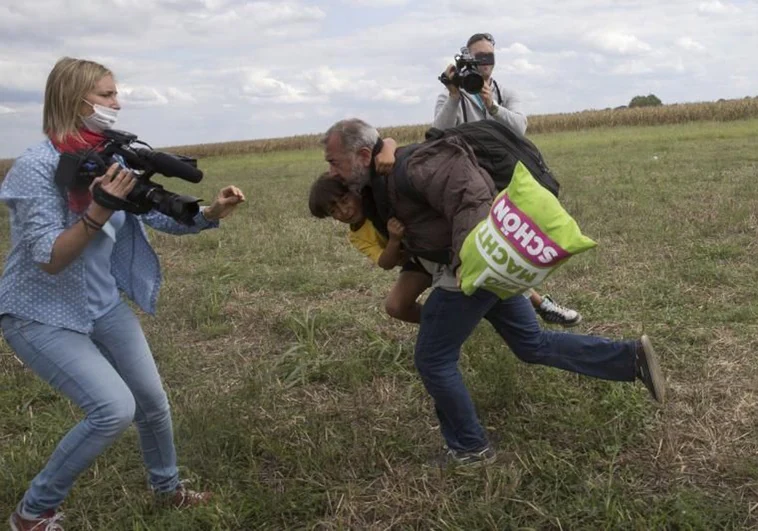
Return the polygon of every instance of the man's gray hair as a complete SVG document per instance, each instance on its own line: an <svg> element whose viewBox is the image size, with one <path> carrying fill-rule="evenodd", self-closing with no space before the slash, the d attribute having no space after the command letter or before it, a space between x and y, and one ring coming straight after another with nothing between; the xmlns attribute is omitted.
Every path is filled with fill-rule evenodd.
<svg viewBox="0 0 758 531"><path fill-rule="evenodd" d="M349 153L357 153L360 149L366 147L372 150L379 139L379 134L376 128L362 120L357 118L350 118L341 120L332 125L326 132L321 140L321 144L326 144L333 135L338 135L341 141L343 148Z"/></svg>

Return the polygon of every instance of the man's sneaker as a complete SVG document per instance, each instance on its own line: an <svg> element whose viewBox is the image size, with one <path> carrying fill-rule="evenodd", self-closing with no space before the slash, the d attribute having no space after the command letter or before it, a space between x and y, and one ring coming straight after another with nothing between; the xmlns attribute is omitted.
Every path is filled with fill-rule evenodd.
<svg viewBox="0 0 758 531"><path fill-rule="evenodd" d="M636 376L645 384L653 399L663 404L665 400L665 384L658 360L651 343L647 335L643 335L637 345L636 350Z"/></svg>
<svg viewBox="0 0 758 531"><path fill-rule="evenodd" d="M545 322L552 324L558 324L567 327L572 327L580 323L582 319L581 314L574 310L563 307L555 303L549 295L542 296L542 303L535 310Z"/></svg>
<svg viewBox="0 0 758 531"><path fill-rule="evenodd" d="M443 468L449 466L472 468L476 468L493 463L496 459L496 453L493 447L489 445L480 450L468 452L458 451L445 447L443 455L433 463Z"/></svg>
<svg viewBox="0 0 758 531"><path fill-rule="evenodd" d="M63 518L63 513L52 510L48 510L37 518L31 519L23 518L16 509L12 514L9 521L11 531L63 531L63 527L59 523Z"/></svg>

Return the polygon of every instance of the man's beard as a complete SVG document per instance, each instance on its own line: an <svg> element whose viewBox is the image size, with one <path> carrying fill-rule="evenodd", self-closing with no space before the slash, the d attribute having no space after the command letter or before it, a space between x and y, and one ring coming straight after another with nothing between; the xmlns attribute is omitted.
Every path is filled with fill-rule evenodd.
<svg viewBox="0 0 758 531"><path fill-rule="evenodd" d="M357 161L354 161L351 170L351 178L352 182L356 183L361 187L367 184L369 180L370 176L370 172L369 167L364 166Z"/></svg>

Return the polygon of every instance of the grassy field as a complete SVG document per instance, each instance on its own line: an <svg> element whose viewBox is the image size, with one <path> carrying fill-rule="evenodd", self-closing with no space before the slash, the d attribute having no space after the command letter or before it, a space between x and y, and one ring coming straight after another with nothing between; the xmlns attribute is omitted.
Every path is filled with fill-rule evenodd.
<svg viewBox="0 0 758 531"><path fill-rule="evenodd" d="M563 203L600 247L573 259L540 290L582 311L581 332L619 338L650 334L668 378L669 401L664 409L653 405L642 385L604 382L518 362L485 323L465 345L461 365L482 419L498 443L498 463L478 471L444 471L424 466L442 447L432 407L412 365L415 328L384 316L382 301L397 273L373 268L345 242L345 226L309 217L306 200L309 183L324 167L319 151L309 150L203 159L200 164L208 176L200 185L161 180L171 190L192 192L209 200L220 185L234 182L250 199L220 230L183 238L152 233L166 275L157 317L142 317L172 404L180 463L185 477L217 493L213 506L181 513L156 507L148 493L133 427L81 477L64 506L69 527L82 530L329 529L741 529L758 527L758 297L757 245L758 219L758 120L607 129L532 136L561 180ZM0 512L6 516L62 436L82 416L20 364L0 342ZM7 211L0 208L0 228L7 236Z"/></svg>

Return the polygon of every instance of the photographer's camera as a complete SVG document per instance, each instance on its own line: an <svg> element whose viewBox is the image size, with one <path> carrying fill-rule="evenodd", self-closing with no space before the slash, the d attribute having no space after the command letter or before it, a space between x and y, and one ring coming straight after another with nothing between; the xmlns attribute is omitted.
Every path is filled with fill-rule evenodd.
<svg viewBox="0 0 758 531"><path fill-rule="evenodd" d="M448 76L446 71L437 78L445 85L451 85L462 89L471 94L476 94L480 92L484 85L484 77L479 73L478 68L480 61L473 57L467 48L463 47L460 54L454 55L455 63L452 76Z"/></svg>

